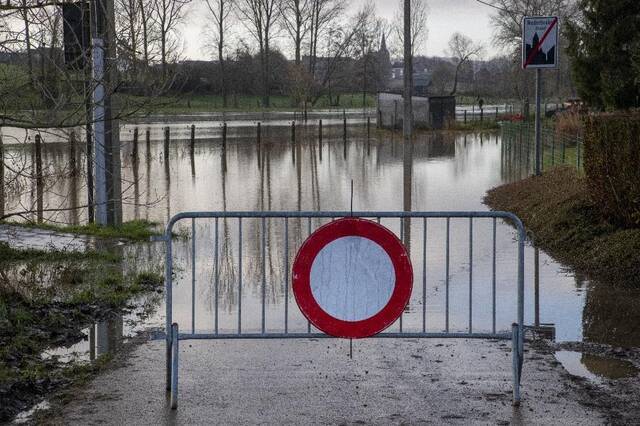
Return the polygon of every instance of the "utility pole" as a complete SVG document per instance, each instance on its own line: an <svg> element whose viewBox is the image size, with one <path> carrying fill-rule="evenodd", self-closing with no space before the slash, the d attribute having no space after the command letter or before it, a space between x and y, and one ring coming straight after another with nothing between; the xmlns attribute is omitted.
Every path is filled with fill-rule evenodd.
<svg viewBox="0 0 640 426"><path fill-rule="evenodd" d="M411 40L411 0L404 0L404 98L403 121L403 133L405 149L411 141L413 124L412 103L412 86L413 74Z"/></svg>
<svg viewBox="0 0 640 426"><path fill-rule="evenodd" d="M113 0L92 0L92 18L91 22L92 34L93 106L93 131L95 190L95 222L100 225L119 225L122 221L121 192L121 176L119 126L117 120L112 119L116 116L112 103L113 83L116 79L115 50L115 24Z"/></svg>
<svg viewBox="0 0 640 426"><path fill-rule="evenodd" d="M412 134L413 128L412 94L413 86L413 68L411 28L411 0L404 0L404 86L403 129L403 211L412 211L412 174L413 152ZM403 223L403 242L410 252L411 230L410 219L406 217Z"/></svg>

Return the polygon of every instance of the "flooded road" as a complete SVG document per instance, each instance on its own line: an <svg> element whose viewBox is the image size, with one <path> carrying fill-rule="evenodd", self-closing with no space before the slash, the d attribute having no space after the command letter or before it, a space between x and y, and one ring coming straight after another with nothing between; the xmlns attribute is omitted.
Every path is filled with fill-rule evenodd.
<svg viewBox="0 0 640 426"><path fill-rule="evenodd" d="M350 121L348 143L343 145L342 128L338 120L325 124L322 145L318 140L318 127L297 124L295 144L291 142L290 124L282 119L262 128L262 145L256 144L256 128L252 122L230 126L226 147L221 144L219 122L199 127L192 155L188 139L189 127L184 122L171 125L172 138L168 158L163 151L162 129L166 124L141 124L137 158L133 157L132 124L122 127L123 155L124 220L147 219L165 224L172 215L185 211L335 211L404 211L488 210L481 202L487 190L522 176L512 165L504 163L500 134L433 133L419 135L414 142L412 162L404 163L401 139L388 133L373 134L368 143L364 119ZM245 231L240 241L236 221L197 221L196 260L194 265L190 222L180 225L179 237L174 245L174 261L179 270L174 284L174 318L189 329L192 302L196 307L195 327L197 331L235 331L241 317L243 331L260 331L262 274L261 227L258 220L243 221ZM528 246L525 255L525 324L554 324L558 341L589 341L619 345L640 346L640 333L637 329L639 292L612 289L580 277L544 253ZM436 332L444 328L445 242L445 220L429 220L425 251L423 243L423 222L413 221L402 235L409 246L415 274L414 283L422 283L426 273L425 290L417 284L403 321L406 330L421 328L423 308L427 313L427 330ZM289 331L306 331L307 325L285 284L286 266L311 230L326 222L291 221L289 225L288 257L284 254L283 221L270 220L266 225L266 321L268 330L282 330L284 305L291 307ZM44 216L55 222L75 223L84 221L86 193L80 148L61 143L45 145L43 156L48 173L45 209L71 208L71 211L47 211ZM491 330L492 230L490 221L477 220L473 229L473 331ZM451 221L450 305L452 330L464 331L468 317L469 239L468 220ZM497 329L506 330L516 317L516 249L514 229L501 222L497 229ZM17 179L7 197L8 211L34 205L34 191L29 181ZM144 245L127 249L140 264L162 262L162 246ZM29 163L30 148L23 145L5 146L5 155L15 160L15 166ZM163 306L144 324L163 326ZM220 238L218 271L214 262L214 238L217 224ZM244 291L238 292L239 248L243 251L242 272ZM400 236L399 221L381 221ZM191 298L192 267L195 266L195 300ZM151 130L148 143L144 138L147 127ZM213 288L218 276L219 288Z"/></svg>

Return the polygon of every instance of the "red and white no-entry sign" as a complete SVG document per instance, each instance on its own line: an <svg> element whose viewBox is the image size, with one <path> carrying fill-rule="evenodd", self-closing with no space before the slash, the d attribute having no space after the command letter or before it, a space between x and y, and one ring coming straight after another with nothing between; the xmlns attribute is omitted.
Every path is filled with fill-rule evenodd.
<svg viewBox="0 0 640 426"><path fill-rule="evenodd" d="M399 318L408 302L412 291L413 273L409 257L403 244L391 231L375 222L358 218L345 218L330 223L318 229L305 241L297 255L293 267L293 291L299 307L308 320L320 330L333 336L347 338L365 338L380 333Z"/></svg>

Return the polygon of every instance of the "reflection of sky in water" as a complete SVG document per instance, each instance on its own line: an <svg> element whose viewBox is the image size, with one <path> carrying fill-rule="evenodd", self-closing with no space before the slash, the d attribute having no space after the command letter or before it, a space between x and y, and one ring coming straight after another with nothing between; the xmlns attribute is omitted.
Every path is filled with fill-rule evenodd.
<svg viewBox="0 0 640 426"><path fill-rule="evenodd" d="M231 129L225 157L220 140L198 139L191 159L187 140L171 142L169 163L164 162L163 143L155 138L147 148L142 127L138 163L131 159L132 146L126 137L122 159L126 193L124 219L142 218L162 222L177 212L207 210L349 210L352 179L354 183L353 209L401 211L405 205L415 211L456 210L487 210L481 201L488 189L524 175L522 170L503 163L499 136L445 133L417 136L412 170L403 165L401 138L365 143L363 124L349 128L350 138L345 159L340 126L326 126L321 151L316 137L317 127L298 125L297 135L303 142L292 148L289 129L263 127L263 147L256 147L253 127ZM263 298L266 331L283 331L285 305L289 312L288 331L307 331L307 323L295 305L285 270L291 267L295 253L309 232L327 221L290 219L287 223L289 240L284 244L284 219L267 219L264 231L260 220L244 219L242 225L242 292L239 291L239 229L237 220L218 220L218 268L214 264L216 221L199 220L196 227L195 324L198 331L237 331L239 309L242 313L242 331L261 331ZM430 219L427 224L426 261L423 265L423 220L412 220L403 237L408 240L415 274L413 295L403 321L405 329L421 330L423 309L427 312L426 327L428 331L443 330L445 314L445 220ZM558 340L582 340L583 312L590 284L568 272L543 252L540 256L540 323L556 323ZM473 331L492 329L492 220L475 220L473 227ZM450 297L451 331L467 331L469 315L469 220L451 220ZM506 330L515 318L516 296L516 250L514 229L499 222L497 229L496 315L498 330ZM175 282L174 317L185 331L191 330L191 241L178 240L174 245L175 264L179 269ZM45 204L81 205L85 197L81 179L66 178L54 184ZM526 323L534 322L534 256L532 248L526 247ZM45 147L46 163L68 164L68 147L60 144ZM9 205L30 204L34 194L27 192L19 200L9 198ZM382 224L400 234L399 220L382 220ZM58 213L56 220L71 221L78 219ZM190 221L178 225L190 235ZM18 155L21 148L8 146L7 152ZM75 187L76 196L66 195ZM602 314L589 313L600 319Z"/></svg>

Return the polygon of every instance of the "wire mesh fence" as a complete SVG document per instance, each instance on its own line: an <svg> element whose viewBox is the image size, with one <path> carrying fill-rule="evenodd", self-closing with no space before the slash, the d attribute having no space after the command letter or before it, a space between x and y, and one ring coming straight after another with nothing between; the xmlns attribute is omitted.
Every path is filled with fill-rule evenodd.
<svg viewBox="0 0 640 426"><path fill-rule="evenodd" d="M584 143L583 136L578 133L570 133L557 131L553 126L542 126L541 137L542 162L541 167L543 171L558 166L565 165L575 167L580 174L584 171ZM531 122L503 122L501 126L502 138L503 143L502 148L503 162L517 165L522 170L533 173L535 166L535 124Z"/></svg>

